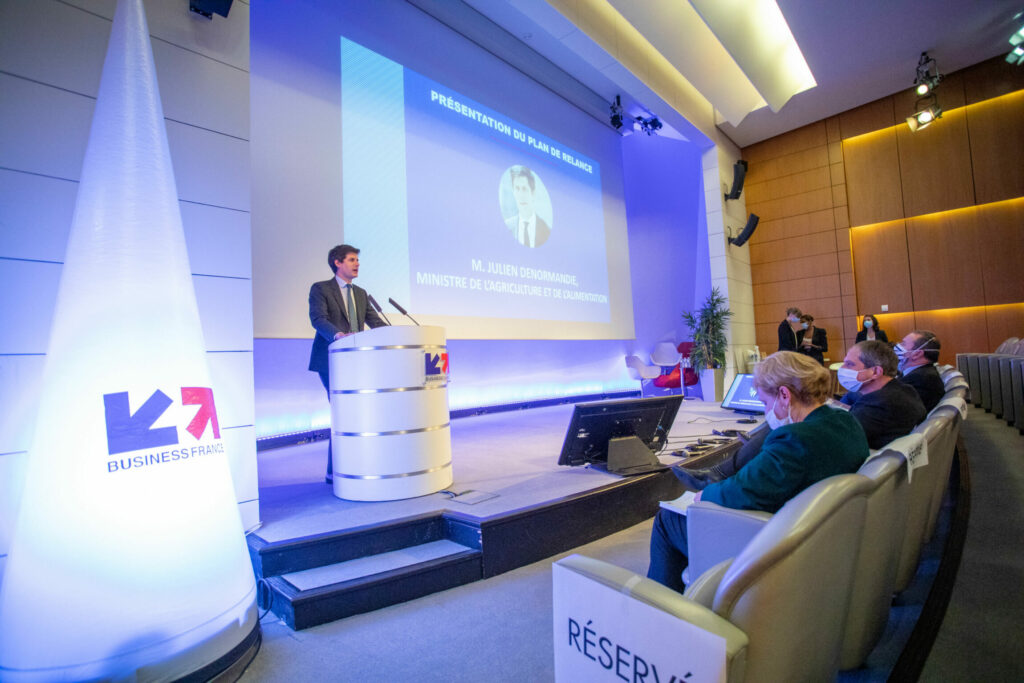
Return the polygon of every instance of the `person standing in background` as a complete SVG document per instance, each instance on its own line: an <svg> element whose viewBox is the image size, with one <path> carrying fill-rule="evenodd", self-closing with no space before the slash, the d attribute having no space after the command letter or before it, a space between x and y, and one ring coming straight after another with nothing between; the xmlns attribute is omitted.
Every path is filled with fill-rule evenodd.
<svg viewBox="0 0 1024 683"><path fill-rule="evenodd" d="M885 331L881 329L880 325L876 317L870 313L863 316L862 330L856 335L855 344L867 340L875 340L887 343L889 342Z"/></svg>
<svg viewBox="0 0 1024 683"><path fill-rule="evenodd" d="M791 307L786 310L786 317L780 324L778 330L778 337L779 341L778 346L778 351L796 351L803 339L803 330L800 325L800 318L802 314L799 308Z"/></svg>
<svg viewBox="0 0 1024 683"><path fill-rule="evenodd" d="M827 334L825 329L814 327L814 317L809 314L803 314L801 317L801 325L803 333L798 351L814 359L824 367L824 360L823 353L828 350Z"/></svg>

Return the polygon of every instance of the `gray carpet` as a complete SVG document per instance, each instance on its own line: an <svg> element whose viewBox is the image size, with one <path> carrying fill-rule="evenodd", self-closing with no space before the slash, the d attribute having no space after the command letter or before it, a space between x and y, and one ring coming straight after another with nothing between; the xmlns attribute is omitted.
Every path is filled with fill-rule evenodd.
<svg viewBox="0 0 1024 683"><path fill-rule="evenodd" d="M970 464L972 495L971 515L961 565L943 623L921 676L921 681L1024 681L1024 646L1020 643L1024 632L1024 517L1024 437L1003 421L972 406L969 417L962 426L962 433Z"/></svg>

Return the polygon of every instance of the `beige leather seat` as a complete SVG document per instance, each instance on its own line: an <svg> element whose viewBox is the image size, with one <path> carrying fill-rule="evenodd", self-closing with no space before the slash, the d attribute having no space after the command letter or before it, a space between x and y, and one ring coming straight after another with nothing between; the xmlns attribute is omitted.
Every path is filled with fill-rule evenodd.
<svg viewBox="0 0 1024 683"><path fill-rule="evenodd" d="M727 560L696 579L684 595L610 564L576 555L560 560L557 564L719 635L726 640L728 681L824 681L836 676L856 557L860 546L870 482L862 476L850 474L826 479L801 492L775 514L733 560Z"/></svg>
<svg viewBox="0 0 1024 683"><path fill-rule="evenodd" d="M880 454L868 460L857 472L871 481L861 546L857 561L840 658L840 669L860 668L884 632L890 611L899 557L899 546L903 539L906 521L908 493L905 458L899 453L887 452L883 450Z"/></svg>
<svg viewBox="0 0 1024 683"><path fill-rule="evenodd" d="M928 542L933 537L945 492L947 490L952 463L962 420L962 412L966 410L966 404L962 398L947 392L946 396L936 407L929 416L930 419L942 416L948 418L945 429L939 436L934 446L929 445L929 466L938 468L934 479L928 516L923 537L924 542Z"/></svg>
<svg viewBox="0 0 1024 683"><path fill-rule="evenodd" d="M944 431L949 429L951 420L949 415L942 414L928 418L911 432L921 435L927 444L928 464L914 469L910 477L907 521L897 573L896 591L903 591L910 585L916 572L930 517L933 493L940 477L940 467L935 465L935 458L932 454L932 449L938 449Z"/></svg>

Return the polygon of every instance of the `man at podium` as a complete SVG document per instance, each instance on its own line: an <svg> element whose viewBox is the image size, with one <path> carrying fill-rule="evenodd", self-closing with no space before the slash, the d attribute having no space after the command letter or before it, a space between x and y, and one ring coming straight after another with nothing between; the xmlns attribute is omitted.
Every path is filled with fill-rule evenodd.
<svg viewBox="0 0 1024 683"><path fill-rule="evenodd" d="M359 274L359 249L347 244L332 247L328 255L328 264L334 274L333 278L312 284L309 295L309 316L316 333L313 341L308 369L318 373L330 400L328 345L337 339L362 330L365 324L372 328L387 325L369 305L366 291L352 282ZM329 438L326 475L325 480L331 484L333 477L331 438Z"/></svg>

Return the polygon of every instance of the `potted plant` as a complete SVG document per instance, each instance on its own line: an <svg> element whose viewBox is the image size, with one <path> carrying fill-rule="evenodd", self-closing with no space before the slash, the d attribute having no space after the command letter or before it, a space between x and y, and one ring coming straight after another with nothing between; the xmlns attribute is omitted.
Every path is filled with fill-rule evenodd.
<svg viewBox="0 0 1024 683"><path fill-rule="evenodd" d="M726 299L715 286L699 310L695 312L686 312L682 314L685 322L689 328L694 342L690 356L691 367L700 375L702 395L706 401L713 396L715 401L722 401L727 347L726 328L728 320L734 313L728 309Z"/></svg>

